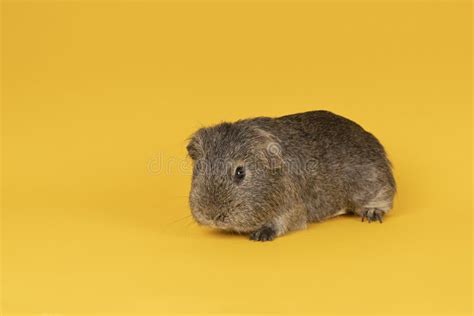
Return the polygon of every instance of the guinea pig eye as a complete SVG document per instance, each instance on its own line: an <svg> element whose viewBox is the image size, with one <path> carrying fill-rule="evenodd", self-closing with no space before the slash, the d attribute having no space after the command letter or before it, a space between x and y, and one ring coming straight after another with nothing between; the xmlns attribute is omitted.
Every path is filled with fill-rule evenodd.
<svg viewBox="0 0 474 316"><path fill-rule="evenodd" d="M245 177L245 170L243 166L238 166L235 171L235 175L234 176L237 181L242 181Z"/></svg>

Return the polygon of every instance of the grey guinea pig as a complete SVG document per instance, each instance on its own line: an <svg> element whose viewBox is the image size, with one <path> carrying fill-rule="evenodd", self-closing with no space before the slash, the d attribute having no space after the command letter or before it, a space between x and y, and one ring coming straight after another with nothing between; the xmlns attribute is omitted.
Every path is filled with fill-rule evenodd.
<svg viewBox="0 0 474 316"><path fill-rule="evenodd" d="M392 206L396 187L389 160L383 147L375 137L353 121L327 111L312 111L277 118L261 117L242 120L232 123L223 123L196 131L189 140L187 151L193 162L193 173L189 202L193 217L200 224L227 231L249 234L251 240L268 241L289 231L303 229L311 222L317 222L346 213L353 213L368 221L381 221Z"/></svg>

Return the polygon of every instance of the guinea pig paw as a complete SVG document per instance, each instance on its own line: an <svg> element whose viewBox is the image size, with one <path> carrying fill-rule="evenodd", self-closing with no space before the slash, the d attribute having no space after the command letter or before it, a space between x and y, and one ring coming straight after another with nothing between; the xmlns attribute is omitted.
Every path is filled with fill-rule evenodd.
<svg viewBox="0 0 474 316"><path fill-rule="evenodd" d="M369 208L371 209L364 209L361 213L361 220L363 223L366 218L369 224L370 223L373 221L378 221L381 223L383 222L384 214L385 216L385 211L373 208Z"/></svg>
<svg viewBox="0 0 474 316"><path fill-rule="evenodd" d="M265 226L260 229L250 234L250 240L259 241L272 241L276 236L276 232L273 228L266 226Z"/></svg>

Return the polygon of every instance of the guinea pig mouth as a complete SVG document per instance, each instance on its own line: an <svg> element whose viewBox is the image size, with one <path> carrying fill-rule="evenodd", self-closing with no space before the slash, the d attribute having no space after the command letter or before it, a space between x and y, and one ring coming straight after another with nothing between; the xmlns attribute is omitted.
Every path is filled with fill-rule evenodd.
<svg viewBox="0 0 474 316"><path fill-rule="evenodd" d="M209 226L216 228L222 228L222 226L225 226L225 223L228 217L226 213L220 212L211 216L211 215L198 211L193 211L192 214L195 221L199 224Z"/></svg>
<svg viewBox="0 0 474 316"><path fill-rule="evenodd" d="M242 224L237 222L233 219L231 215L225 212L220 212L211 214L197 210L193 210L192 213L194 220L200 225L207 226L216 229L233 232L244 233L250 232L257 229L259 226L254 225L250 223Z"/></svg>
<svg viewBox="0 0 474 316"><path fill-rule="evenodd" d="M214 228L226 230L229 229L227 221L228 216L224 213L217 213L210 221L210 226Z"/></svg>
<svg viewBox="0 0 474 316"><path fill-rule="evenodd" d="M213 221L216 223L223 222L227 219L227 215L224 213L218 213L218 214L214 216Z"/></svg>

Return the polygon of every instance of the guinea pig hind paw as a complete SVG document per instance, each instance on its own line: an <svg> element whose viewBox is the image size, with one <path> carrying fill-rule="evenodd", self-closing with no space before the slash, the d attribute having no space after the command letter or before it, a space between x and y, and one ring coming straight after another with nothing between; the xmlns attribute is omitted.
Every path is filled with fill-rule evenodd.
<svg viewBox="0 0 474 316"><path fill-rule="evenodd" d="M366 218L369 223L370 223L373 221L378 221L381 223L383 222L383 218L385 214L385 212L381 210L372 208L370 209L366 209L361 212L361 219L362 223Z"/></svg>
<svg viewBox="0 0 474 316"><path fill-rule="evenodd" d="M266 226L265 226L260 229L250 234L250 240L259 241L269 241L273 240L276 236L276 232L273 228Z"/></svg>

